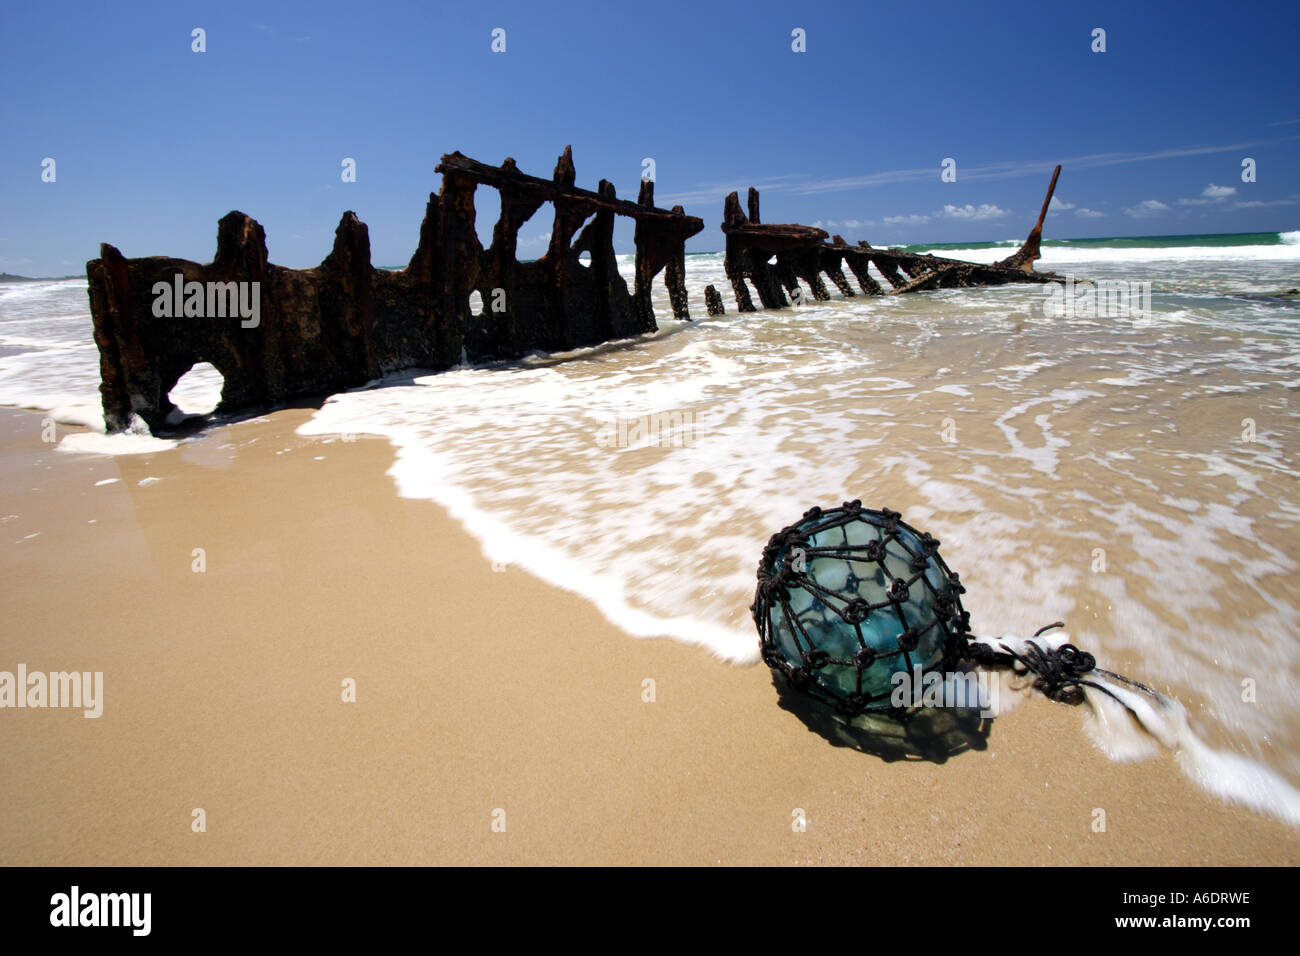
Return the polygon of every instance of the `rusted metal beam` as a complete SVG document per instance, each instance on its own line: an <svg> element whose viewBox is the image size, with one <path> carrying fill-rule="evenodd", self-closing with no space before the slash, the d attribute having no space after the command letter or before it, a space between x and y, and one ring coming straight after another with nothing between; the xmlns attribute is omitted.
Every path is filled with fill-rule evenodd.
<svg viewBox="0 0 1300 956"><path fill-rule="evenodd" d="M709 316L720 316L725 314L725 309L722 298L715 287L711 284L706 286L704 292L706 304L706 311Z"/></svg>
<svg viewBox="0 0 1300 956"><path fill-rule="evenodd" d="M625 200L611 199L596 192L575 186L568 172L572 167L571 147L567 146L558 166L567 166L564 170L557 169L557 177L547 180L520 172L513 162L497 167L487 165L456 152L444 155L435 169L435 173L459 173L481 184L500 189L511 189L520 194L533 194L541 203L558 199L586 200L596 208L606 208L616 214L642 221L660 221L674 224L678 218L670 211ZM676 223L684 231L696 226L695 234L703 229L703 221L697 217L685 217L686 223Z"/></svg>
<svg viewBox="0 0 1300 956"><path fill-rule="evenodd" d="M1041 258L1040 248L1043 224L1051 202L1062 167L1058 164L1055 169L1037 221L1021 248L1013 255L994 264L1006 268L1016 268L1029 273L1034 273L1033 262Z"/></svg>

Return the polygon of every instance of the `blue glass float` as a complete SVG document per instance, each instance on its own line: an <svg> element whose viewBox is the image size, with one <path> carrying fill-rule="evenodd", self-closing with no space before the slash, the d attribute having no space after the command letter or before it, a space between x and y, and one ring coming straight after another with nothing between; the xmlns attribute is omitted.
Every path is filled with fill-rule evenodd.
<svg viewBox="0 0 1300 956"><path fill-rule="evenodd" d="M800 521L771 536L759 564L757 593L751 609L757 626L763 660L797 689L829 705L843 716L890 709L895 672L947 672L968 655L969 614L961 607L962 584L938 554L939 541L901 521L898 511L865 509L858 500L833 509L811 508Z"/></svg>

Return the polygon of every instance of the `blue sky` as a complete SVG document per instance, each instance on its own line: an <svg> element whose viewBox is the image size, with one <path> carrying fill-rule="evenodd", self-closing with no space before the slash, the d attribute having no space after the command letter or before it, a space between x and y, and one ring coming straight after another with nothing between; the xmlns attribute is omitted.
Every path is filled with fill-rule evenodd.
<svg viewBox="0 0 1300 956"><path fill-rule="evenodd" d="M272 261L299 268L316 264L328 253L340 214L351 208L369 225L375 265L403 264L411 254L439 155L456 150L491 164L513 155L524 171L547 177L565 143L572 143L580 186L608 177L624 197L635 199L643 158L654 158L659 205L681 204L707 224L690 251L719 249L722 200L731 189L761 188L764 221L812 223L874 244L1023 238L1037 213L1053 164L1065 165L1046 235L1050 238L1300 229L1300 96L1294 44L1300 33L1300 3L905 4L789 2L401 3L34 3L6 0L0 19L0 270L30 275L76 274L107 240L131 257L158 254L210 261L219 216L238 208L264 224ZM541 253L551 221L545 208L521 231L521 256ZM479 219L485 234L498 210L493 190L480 189ZM341 182L341 161L356 159L357 182ZM1106 30L1106 53L1092 53L1092 30ZM206 30L206 53L191 51L194 27ZM943 159L956 160L956 182L940 181ZM506 52L491 52L493 28L505 29ZM1256 160L1256 182L1240 179L1245 157ZM795 27L806 32L806 53L791 50ZM54 158L56 181L42 182L42 160ZM617 233L621 251L631 251L631 229Z"/></svg>

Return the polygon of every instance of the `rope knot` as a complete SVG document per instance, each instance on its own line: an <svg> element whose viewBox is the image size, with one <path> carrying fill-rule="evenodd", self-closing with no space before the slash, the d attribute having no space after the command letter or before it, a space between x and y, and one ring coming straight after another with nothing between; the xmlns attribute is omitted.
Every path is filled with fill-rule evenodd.
<svg viewBox="0 0 1300 956"><path fill-rule="evenodd" d="M852 624L857 624L861 623L867 619L870 613L870 607L867 601L861 598L854 598L845 607L841 615L846 622Z"/></svg>

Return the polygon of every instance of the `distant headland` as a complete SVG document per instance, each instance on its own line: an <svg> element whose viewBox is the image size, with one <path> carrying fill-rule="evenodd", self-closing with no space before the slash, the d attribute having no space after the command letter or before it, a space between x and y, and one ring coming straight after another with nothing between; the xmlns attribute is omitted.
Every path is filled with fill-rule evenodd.
<svg viewBox="0 0 1300 956"><path fill-rule="evenodd" d="M68 279L78 279L83 277L78 275L73 275L57 277L28 277L4 273L0 273L0 282L7 283L57 281Z"/></svg>

